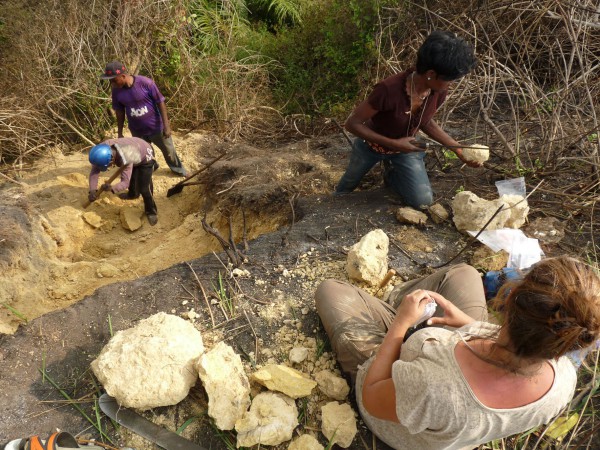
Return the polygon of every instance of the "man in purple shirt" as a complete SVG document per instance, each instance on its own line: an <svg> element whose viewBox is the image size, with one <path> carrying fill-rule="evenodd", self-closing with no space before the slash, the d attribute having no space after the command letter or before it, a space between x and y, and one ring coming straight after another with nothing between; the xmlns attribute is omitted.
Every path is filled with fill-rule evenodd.
<svg viewBox="0 0 600 450"><path fill-rule="evenodd" d="M161 150L168 165L173 172L181 176L187 176L187 171L183 166L176 152L171 135L171 129L164 98L154 81L149 78L138 75L134 76L129 74L124 64L118 61L108 63L101 78L111 82L112 106L116 113L119 139L123 137L123 128L126 115L132 137L137 137L154 144Z"/></svg>
<svg viewBox="0 0 600 450"><path fill-rule="evenodd" d="M89 176L89 201L92 202L96 200L100 172L106 171L113 164L124 169L121 174L120 182L114 185L104 184L101 190L116 193L126 190L129 190L118 195L122 199L134 199L143 196L145 212L151 226L158 222L156 205L153 196L152 174L157 165L154 156L154 152L151 144L142 139L134 137L122 137L117 139L109 139L95 146L90 150L89 159L92 166Z"/></svg>

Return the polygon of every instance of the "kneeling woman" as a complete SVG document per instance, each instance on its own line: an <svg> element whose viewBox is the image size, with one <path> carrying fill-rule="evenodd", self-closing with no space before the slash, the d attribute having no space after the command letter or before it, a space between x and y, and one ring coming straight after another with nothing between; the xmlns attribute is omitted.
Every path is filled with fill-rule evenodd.
<svg viewBox="0 0 600 450"><path fill-rule="evenodd" d="M481 277L475 269L463 264L451 267L427 277L404 284L392 292L393 307L346 283L330 280L323 282L316 291L317 309L342 368L355 382L357 401L362 418L376 436L395 449L471 449L479 444L518 433L548 422L562 410L572 398L576 383L576 368L568 356L570 352L585 352L600 336L600 280L591 267L573 258L561 257L543 260L532 267L523 279L503 288L495 300L501 325L487 323L487 310ZM427 324L438 326L424 328L405 338L431 298L438 304L438 312Z"/></svg>

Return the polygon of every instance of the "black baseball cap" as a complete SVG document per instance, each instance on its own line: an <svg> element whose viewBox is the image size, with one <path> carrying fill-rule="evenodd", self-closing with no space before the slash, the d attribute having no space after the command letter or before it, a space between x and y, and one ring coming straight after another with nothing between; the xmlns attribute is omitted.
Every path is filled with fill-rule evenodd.
<svg viewBox="0 0 600 450"><path fill-rule="evenodd" d="M112 79L123 73L127 73L127 70L124 64L118 61L114 61L107 64L105 68L104 72L100 77L101 79L108 80Z"/></svg>

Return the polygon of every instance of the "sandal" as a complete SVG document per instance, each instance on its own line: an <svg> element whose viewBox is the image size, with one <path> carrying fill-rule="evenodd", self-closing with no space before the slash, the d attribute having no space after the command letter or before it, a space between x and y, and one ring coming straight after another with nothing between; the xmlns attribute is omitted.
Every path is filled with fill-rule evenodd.
<svg viewBox="0 0 600 450"><path fill-rule="evenodd" d="M46 440L42 440L37 436L32 436L27 439L17 439L9 442L0 448L2 450L59 450L66 449L81 448L74 437L69 432L57 432L59 433L54 433ZM103 448L95 445L87 445L82 448L90 450L103 450Z"/></svg>

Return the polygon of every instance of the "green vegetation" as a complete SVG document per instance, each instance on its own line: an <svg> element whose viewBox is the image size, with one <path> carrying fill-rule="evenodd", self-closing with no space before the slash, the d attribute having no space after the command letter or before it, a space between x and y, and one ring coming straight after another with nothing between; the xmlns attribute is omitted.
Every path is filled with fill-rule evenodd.
<svg viewBox="0 0 600 450"><path fill-rule="evenodd" d="M273 93L278 103L285 106L286 112L293 113L297 112L331 114L339 110L347 110L354 100L361 87L361 80L368 78L371 66L376 62L375 33L377 22L377 12L381 5L377 2L358 0L347 1L337 0L322 0L315 2L308 2L303 9L301 24L294 26L280 26L271 34L265 34L265 28L254 27L254 36L258 35L258 39L253 39L255 50L278 62L271 71Z"/></svg>
<svg viewBox="0 0 600 450"><path fill-rule="evenodd" d="M223 311L227 313L232 318L235 314L235 303L233 297L229 295L227 288L225 285L221 272L219 272L216 284L213 284L213 288L216 296Z"/></svg>
<svg viewBox="0 0 600 450"><path fill-rule="evenodd" d="M94 400L94 419L90 418L88 414L84 410L81 405L68 394L66 390L59 386L57 382L49 376L45 369L38 369L42 375L43 379L48 381L67 401L69 405L72 405L96 430L104 440L113 445L113 442L103 428L100 418L102 417L102 413L100 412L96 397Z"/></svg>
<svg viewBox="0 0 600 450"><path fill-rule="evenodd" d="M27 317L16 309L6 303L2 303L0 306L2 306L7 309L14 315L18 317L20 319L27 323L28 321Z"/></svg>

